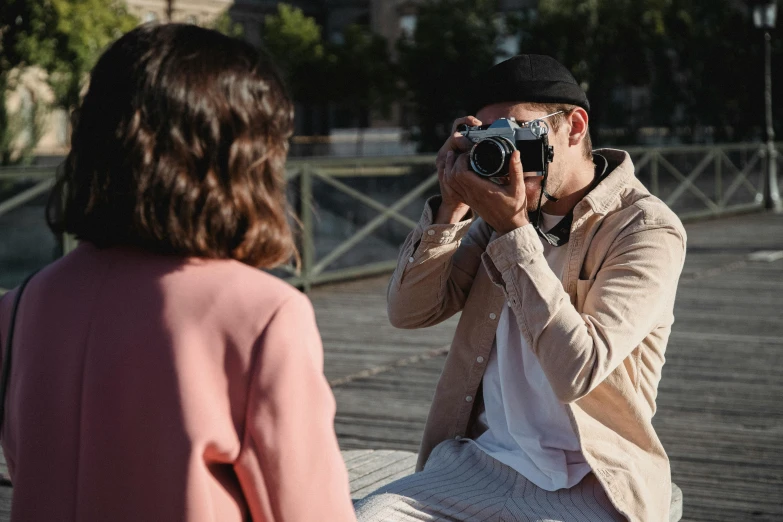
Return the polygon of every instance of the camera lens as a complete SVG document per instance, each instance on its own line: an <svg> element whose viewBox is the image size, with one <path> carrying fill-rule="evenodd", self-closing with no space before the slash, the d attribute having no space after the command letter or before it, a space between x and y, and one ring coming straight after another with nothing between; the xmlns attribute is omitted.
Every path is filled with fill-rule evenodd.
<svg viewBox="0 0 783 522"><path fill-rule="evenodd" d="M471 166L476 173L486 177L503 176L508 173L508 163L510 156L514 149L513 144L505 138L499 137L490 137L476 143L473 147L470 153L470 158Z"/></svg>

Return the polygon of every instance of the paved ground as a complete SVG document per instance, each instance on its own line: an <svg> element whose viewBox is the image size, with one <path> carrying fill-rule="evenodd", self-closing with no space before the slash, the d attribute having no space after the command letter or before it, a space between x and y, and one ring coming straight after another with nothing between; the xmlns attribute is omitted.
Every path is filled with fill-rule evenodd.
<svg viewBox="0 0 783 522"><path fill-rule="evenodd" d="M672 461L673 478L684 493L684 521L783 521L783 408L780 401L783 385L783 215L757 214L688 225L689 252L676 303L676 320L658 397L659 409L654 422ZM385 310L386 277L318 288L311 295L326 348L326 375L331 381L338 405L336 429L343 449L416 450L429 406L456 320L422 331L399 331L389 326ZM11 489L0 487L0 522L8 519ZM773 254L752 256L765 250Z"/></svg>
<svg viewBox="0 0 783 522"><path fill-rule="evenodd" d="M676 321L667 354L654 423L671 459L673 478L684 493L684 521L783 521L783 408L780 401L783 388L783 216L756 214L687 225L689 244L686 266L680 284L675 313ZM336 429L343 449L394 449L416 451L433 392L454 327L454 321L428 330L410 332L391 329L385 317L385 277L317 289L311 294L325 341L327 376L331 379L338 406ZM768 256L752 254L766 251L779 252Z"/></svg>

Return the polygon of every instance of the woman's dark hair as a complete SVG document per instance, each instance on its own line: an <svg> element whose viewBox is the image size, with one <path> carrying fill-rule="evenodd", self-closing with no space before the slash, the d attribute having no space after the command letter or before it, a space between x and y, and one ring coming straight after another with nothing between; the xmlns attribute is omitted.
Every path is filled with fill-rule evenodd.
<svg viewBox="0 0 783 522"><path fill-rule="evenodd" d="M120 38L101 57L92 72L89 89L77 114L71 149L47 209L47 220L54 233L67 232L99 246L131 245L162 253L211 258L231 258L256 267L270 268L291 259L295 252L285 197L284 166L293 125L293 107L275 67L267 57L246 42L189 24L143 25Z"/></svg>

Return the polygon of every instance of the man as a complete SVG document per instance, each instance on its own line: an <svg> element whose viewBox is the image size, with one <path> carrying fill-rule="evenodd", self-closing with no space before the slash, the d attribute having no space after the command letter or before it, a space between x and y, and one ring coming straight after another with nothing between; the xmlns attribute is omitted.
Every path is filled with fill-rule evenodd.
<svg viewBox="0 0 783 522"><path fill-rule="evenodd" d="M442 195L428 200L419 224L405 241L387 293L390 322L401 328L424 328L462 312L426 425L416 473L383 488L357 505L358 520L626 520L652 522L668 520L671 484L668 458L651 424L667 341L673 321L673 303L685 253L685 232L678 218L636 179L629 154L616 150L591 150L588 126L589 104L586 95L566 68L550 57L521 54L491 68L477 94L475 115L456 120L454 126L489 124L501 118L515 118L519 125L538 119L548 122L554 157L546 177L527 172L514 151L507 176L498 184L471 172L468 152L472 143L455 131L439 152L437 164Z"/></svg>

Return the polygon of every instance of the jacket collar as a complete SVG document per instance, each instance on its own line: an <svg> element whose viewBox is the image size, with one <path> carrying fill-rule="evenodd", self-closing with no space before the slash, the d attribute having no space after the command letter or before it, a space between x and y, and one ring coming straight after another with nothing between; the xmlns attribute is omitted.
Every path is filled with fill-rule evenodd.
<svg viewBox="0 0 783 522"><path fill-rule="evenodd" d="M581 215L587 210L584 206L589 206L596 214L605 214L612 208L616 206L619 195L635 178L633 162L627 152L615 149L598 149L593 152L607 158L609 174L592 190L582 200L575 209L575 214Z"/></svg>

